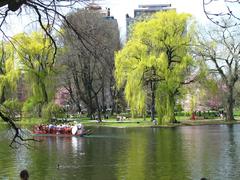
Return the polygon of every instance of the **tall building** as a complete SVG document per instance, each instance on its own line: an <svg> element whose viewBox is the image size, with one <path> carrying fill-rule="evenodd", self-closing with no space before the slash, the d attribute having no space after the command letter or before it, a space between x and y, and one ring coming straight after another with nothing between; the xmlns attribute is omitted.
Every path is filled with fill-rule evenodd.
<svg viewBox="0 0 240 180"><path fill-rule="evenodd" d="M134 22L142 19L143 18L147 18L151 16L153 14L160 11L175 10L175 8L173 8L172 9L171 4L152 4L148 5L139 5L137 9L134 9L134 17L130 17L127 13L126 16L126 33L127 39L129 38L129 34L131 27L131 26Z"/></svg>
<svg viewBox="0 0 240 180"><path fill-rule="evenodd" d="M106 19L110 21L113 25L114 26L118 29L118 23L116 19L115 20L114 16L111 16L111 13L110 8L103 8L98 4L93 1L92 2L88 4L85 8L87 10L98 12Z"/></svg>
<svg viewBox="0 0 240 180"><path fill-rule="evenodd" d="M85 9L93 11L98 12L108 19L114 19L113 15L112 17L110 13L110 8L105 8L103 9L99 4L92 2L93 3L89 3L85 8Z"/></svg>
<svg viewBox="0 0 240 180"><path fill-rule="evenodd" d="M150 15L150 16L154 13L159 12L157 11L172 10L174 9L171 6L171 4L153 4L151 5L139 5L139 7L138 8L134 10L134 18L136 18L142 16L146 16Z"/></svg>

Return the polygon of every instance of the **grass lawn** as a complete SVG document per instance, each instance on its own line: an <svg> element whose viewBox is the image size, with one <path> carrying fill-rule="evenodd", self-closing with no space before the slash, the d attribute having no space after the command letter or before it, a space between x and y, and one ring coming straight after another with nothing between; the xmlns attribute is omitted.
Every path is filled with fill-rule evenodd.
<svg viewBox="0 0 240 180"><path fill-rule="evenodd" d="M212 119L192 120L187 116L177 116L176 119L181 123L174 124L170 124L170 123L163 125L154 125L152 121L148 117L145 121L143 118L130 119L132 118L127 119L123 121L118 121L114 118L106 119L108 120L103 120L103 122L99 123L95 120L83 119L76 118L76 122L84 124L86 126L95 126L100 127L98 126L113 127L121 128L132 127L166 127L187 126L203 125L220 124L236 124L240 123L240 120L228 122L220 119ZM45 119L37 118L25 118L20 121L16 121L17 124L24 127L25 126L30 126L42 124L46 124L50 123ZM6 123L2 121L0 121L0 129L2 126L2 128L6 127Z"/></svg>
<svg viewBox="0 0 240 180"><path fill-rule="evenodd" d="M140 119L136 119L130 120L132 119L125 121L117 121L114 119L112 119L107 120L103 120L103 122L99 123L95 121L79 121L86 126L99 126L116 127L122 128L129 127L149 127L153 125L153 123L151 121L147 120Z"/></svg>

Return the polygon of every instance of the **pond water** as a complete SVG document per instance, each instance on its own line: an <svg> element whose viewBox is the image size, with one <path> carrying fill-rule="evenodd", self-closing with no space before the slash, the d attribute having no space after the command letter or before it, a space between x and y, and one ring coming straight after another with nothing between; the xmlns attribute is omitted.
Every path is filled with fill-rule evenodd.
<svg viewBox="0 0 240 180"><path fill-rule="evenodd" d="M22 147L17 150L13 150L8 146L10 141L6 136L6 131L0 129L0 179L18 179L19 172L23 169L28 169L31 179L38 180L62 180L140 180L171 180L185 180L189 179L198 180L202 177L206 177L212 180L231 179L239 179L240 175L240 125L234 125L230 126L224 125L213 125L207 126L182 127L165 129L159 128L130 128L126 129L116 128L96 128L94 134L89 137L82 138L72 137L65 138L61 137L42 137L42 143L35 142L32 148L26 148Z"/></svg>

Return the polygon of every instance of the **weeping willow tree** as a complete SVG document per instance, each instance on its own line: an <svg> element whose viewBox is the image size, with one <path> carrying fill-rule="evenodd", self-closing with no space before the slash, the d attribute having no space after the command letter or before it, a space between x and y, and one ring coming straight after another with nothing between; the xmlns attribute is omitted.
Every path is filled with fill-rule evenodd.
<svg viewBox="0 0 240 180"><path fill-rule="evenodd" d="M36 110L40 117L43 106L50 102L54 94L53 95L54 82L53 84L54 67L55 63L54 56L54 46L48 37L41 32L34 32L29 35L24 33L19 34L14 37L14 45L17 56L18 61L18 65L24 77L24 79L27 83L29 91L28 92L28 98L24 105L24 110L29 111Z"/></svg>
<svg viewBox="0 0 240 180"><path fill-rule="evenodd" d="M15 62L14 54L12 50L13 49L10 43L4 42L3 42L1 46L0 53L0 102L1 104L5 102L8 98L16 98L14 97L13 97L11 92L15 90L16 90L17 81L18 81L20 74L20 72L16 65L16 60Z"/></svg>
<svg viewBox="0 0 240 180"><path fill-rule="evenodd" d="M171 122L175 122L174 110L176 99L180 95L184 84L188 84L194 80L196 72L193 71L194 64L191 56L189 53L189 46L192 40L194 29L192 25L190 25L190 15L184 13L178 14L174 11L169 11L167 12L161 12L157 13L150 19L137 23L133 28L132 36L123 49L116 54L115 69L116 67L115 74L117 86L125 88L125 96L133 114L146 112L147 106L147 100L150 99L151 115L151 119L154 120L154 115L157 111L159 123Z"/></svg>
<svg viewBox="0 0 240 180"><path fill-rule="evenodd" d="M61 25L60 21L65 23L67 27L71 28L75 33L75 34L79 40L85 40L86 42L81 41L85 46L91 44L88 40L89 36L82 36L82 34L78 33L71 23L68 20L65 15L67 11L68 12L72 11L76 8L83 6L81 5L86 5L87 2L84 0L51 0L46 1L18 0L0 0L0 17L1 21L0 26L1 36L3 40L6 39L11 41L12 38L9 37L7 32L9 32L9 26L13 23L9 17L13 16L18 18L21 17L25 17L29 19L27 16L31 17L32 23L37 24L40 26L46 36L51 39L51 42L54 48L53 58L55 58L57 53L57 46L56 39L53 35L53 31L57 30ZM0 110L0 115L1 119L14 129L15 134L12 140L11 145L16 144L14 143L20 144L27 139L23 138L22 134L20 132L21 129L17 126L11 118L5 115L3 111ZM88 51L94 54L94 51ZM26 47L29 44L25 44ZM64 11L62 10L64 6Z"/></svg>

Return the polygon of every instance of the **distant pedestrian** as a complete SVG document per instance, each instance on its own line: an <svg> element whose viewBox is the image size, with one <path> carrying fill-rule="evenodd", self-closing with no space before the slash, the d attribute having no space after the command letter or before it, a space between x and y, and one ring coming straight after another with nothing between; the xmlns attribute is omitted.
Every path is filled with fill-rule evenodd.
<svg viewBox="0 0 240 180"><path fill-rule="evenodd" d="M154 125L157 125L158 123L156 119L154 119L153 122Z"/></svg>
<svg viewBox="0 0 240 180"><path fill-rule="evenodd" d="M20 176L21 180L28 180L29 179L29 175L27 170L23 170L20 172Z"/></svg>
<svg viewBox="0 0 240 180"><path fill-rule="evenodd" d="M223 117L223 113L220 113L220 118L223 119L225 119Z"/></svg>

